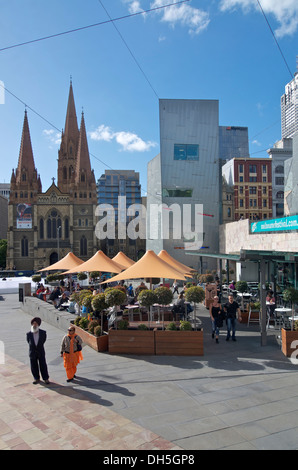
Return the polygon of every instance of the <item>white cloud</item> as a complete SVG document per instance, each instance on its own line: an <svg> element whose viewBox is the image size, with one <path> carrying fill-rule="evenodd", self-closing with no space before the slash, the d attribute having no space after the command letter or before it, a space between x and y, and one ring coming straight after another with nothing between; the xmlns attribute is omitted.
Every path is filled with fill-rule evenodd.
<svg viewBox="0 0 298 470"><path fill-rule="evenodd" d="M179 23L187 27L190 34L198 34L205 30L209 24L209 14L202 10L193 7L189 5L184 3L185 4L173 5L160 11L162 15L161 21L169 23L173 27ZM168 0L155 0L151 6L153 8L165 5L169 3Z"/></svg>
<svg viewBox="0 0 298 470"><path fill-rule="evenodd" d="M259 146L261 146L261 143L256 139L252 141L252 144Z"/></svg>
<svg viewBox="0 0 298 470"><path fill-rule="evenodd" d="M129 12L132 14L138 13L144 10L141 8L140 1L136 0L133 1L129 1Z"/></svg>
<svg viewBox="0 0 298 470"><path fill-rule="evenodd" d="M56 145L60 145L61 141L61 133L55 131L51 129L50 130L45 129L42 133L46 138L47 140Z"/></svg>
<svg viewBox="0 0 298 470"><path fill-rule="evenodd" d="M204 11L184 3L184 4L173 5L166 8L154 11L156 12L154 13L160 16L162 21L167 23L173 27L178 24L188 27L188 32L194 35L198 34L205 30L210 22L208 13ZM123 1L128 4L130 13L135 13L143 10L141 7L141 1L125 0ZM150 5L150 9L161 7L171 3L169 0L153 0Z"/></svg>
<svg viewBox="0 0 298 470"><path fill-rule="evenodd" d="M103 141L110 142L114 140L121 146L121 150L131 152L144 152L149 150L153 147L157 146L156 142L149 141L145 141L136 134L131 132L122 131L114 132L110 127L103 125L99 125L95 131L89 132L89 135L92 140L99 141Z"/></svg>
<svg viewBox="0 0 298 470"><path fill-rule="evenodd" d="M276 37L281 37L294 34L298 28L298 4L297 0L262 0L260 3L265 14L273 15L279 25L275 30ZM223 11L236 10L237 8L241 8L245 14L253 9L260 12L260 8L258 4L255 0L221 0L220 5L220 9Z"/></svg>

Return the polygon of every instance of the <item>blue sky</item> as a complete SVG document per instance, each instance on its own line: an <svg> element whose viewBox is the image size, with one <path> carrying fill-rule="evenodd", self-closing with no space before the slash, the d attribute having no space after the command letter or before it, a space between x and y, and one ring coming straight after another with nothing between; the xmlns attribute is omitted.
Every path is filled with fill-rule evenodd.
<svg viewBox="0 0 298 470"><path fill-rule="evenodd" d="M64 127L70 79L72 75L78 122L83 108L86 122L91 163L97 179L107 169L134 169L140 172L143 195L146 195L147 164L159 151L159 118L158 99L219 99L219 125L248 126L251 157L267 157L266 150L281 138L280 121L280 98L291 76L256 0L192 0L187 2L153 12L127 18L114 23L122 37L110 23L22 46L0 51L0 78L6 88L42 116L48 123L28 108L28 116L35 162L45 192L57 174L57 160L60 136L57 130ZM23 42L109 20L103 5L112 19L171 3L171 0L50 0L0 0L0 49ZM293 75L296 70L296 56L298 52L298 0L261 0L261 4ZM4 104L0 104L0 151L1 165L0 182L9 182L12 170L17 165L25 106L6 91Z"/></svg>

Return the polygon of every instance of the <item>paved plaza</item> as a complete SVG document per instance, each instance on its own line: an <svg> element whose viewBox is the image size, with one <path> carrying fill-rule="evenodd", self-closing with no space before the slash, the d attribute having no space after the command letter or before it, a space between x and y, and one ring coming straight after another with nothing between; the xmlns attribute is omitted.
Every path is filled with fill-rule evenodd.
<svg viewBox="0 0 298 470"><path fill-rule="evenodd" d="M33 386L25 334L30 328L31 317L20 309L17 294L4 294L0 304L0 339L5 345L5 364L0 365L0 449L49 449L178 450L211 450L216 449L243 450L298 449L298 381L297 366L284 356L276 339L276 332L269 328L266 346L262 347L258 325L239 325L236 342L225 342L225 328L221 331L219 345L212 341L209 314L205 307L200 304L198 313L204 328L204 357L134 356L114 356L107 353L98 353L86 345L83 349L84 359L78 369L77 378L71 383L66 383L65 372L60 354L60 345L64 332L44 322L40 326L47 331L46 353L51 384L46 386L42 383Z"/></svg>

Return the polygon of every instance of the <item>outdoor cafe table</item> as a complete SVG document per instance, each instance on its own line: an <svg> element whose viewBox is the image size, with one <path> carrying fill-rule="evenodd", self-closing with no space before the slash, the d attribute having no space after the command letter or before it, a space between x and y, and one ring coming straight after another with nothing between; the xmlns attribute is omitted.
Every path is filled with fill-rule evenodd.
<svg viewBox="0 0 298 470"><path fill-rule="evenodd" d="M283 323L285 326L285 318L286 316L288 321L289 319L289 317L292 312L292 309L283 307L280 307L275 309L275 314L277 313L281 315L283 319Z"/></svg>
<svg viewBox="0 0 298 470"><path fill-rule="evenodd" d="M129 321L133 321L135 313L139 313L139 317L141 321L142 320L142 316L141 309L139 304L136 304L132 305L128 305L124 308L128 310L129 320ZM135 312L135 310L138 309L138 312Z"/></svg>

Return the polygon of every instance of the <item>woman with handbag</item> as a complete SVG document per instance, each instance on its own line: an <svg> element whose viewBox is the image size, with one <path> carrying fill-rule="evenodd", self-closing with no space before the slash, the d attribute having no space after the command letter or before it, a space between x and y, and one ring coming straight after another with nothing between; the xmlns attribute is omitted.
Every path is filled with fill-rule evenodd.
<svg viewBox="0 0 298 470"><path fill-rule="evenodd" d="M72 324L68 329L68 334L64 336L61 345L61 357L63 357L67 378L67 382L72 381L75 376L77 370L77 366L83 358L82 351L82 340L79 336L75 334L75 328Z"/></svg>

